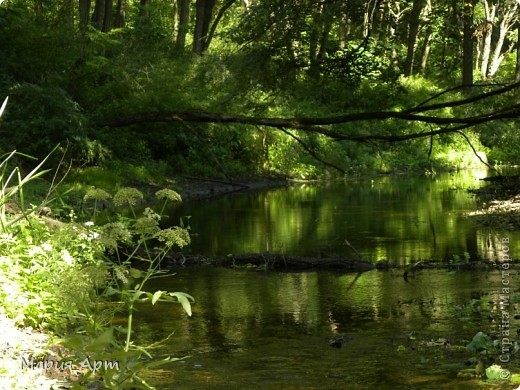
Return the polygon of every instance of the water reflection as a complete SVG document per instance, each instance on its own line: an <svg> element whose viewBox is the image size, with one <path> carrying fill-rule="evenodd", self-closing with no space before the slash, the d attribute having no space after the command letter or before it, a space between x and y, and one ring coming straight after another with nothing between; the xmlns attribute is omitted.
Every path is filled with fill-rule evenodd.
<svg viewBox="0 0 520 390"><path fill-rule="evenodd" d="M184 291L196 297L192 318L186 317L179 305L163 304L141 306L136 316L137 343L146 345L166 337L175 331L174 336L155 353L156 357L172 355L181 359L162 370L150 372L150 382L162 389L342 389L477 388L477 381L457 379L457 373L470 356L464 346L478 332L497 333L498 308L491 295L502 285L499 272L474 272L420 271L405 282L401 270L347 274L325 272L271 273L200 267L178 270L174 277L155 280L150 290ZM520 235L476 228L464 215L476 207L475 199L465 190L482 185L481 174L467 171L430 177L381 178L370 182L353 182L298 186L292 188L245 194L186 204L171 211L172 221L188 215L192 231L196 234L191 251L208 255L253 252L281 252L297 254L335 253L353 257L346 239L369 260L388 259L396 264L421 259L445 260L468 253L472 258L499 259L520 249ZM430 342L439 339L450 340L451 348ZM511 362L510 371L519 372L518 362ZM510 332L515 335L519 324L512 322ZM336 340L341 340L341 348L330 347Z"/></svg>
<svg viewBox="0 0 520 390"><path fill-rule="evenodd" d="M225 255L231 253L266 252L276 252L317 256L331 254L338 254L355 257L346 240L359 250L366 259L373 261L387 259L394 264L403 264L419 260L430 259L446 261L456 255L462 257L466 251L472 259L489 257L489 230L477 229L464 214L476 208L476 200L466 189L482 186L482 171L464 171L428 177L415 177L379 178L372 181L358 181L298 186L255 193L241 194L216 199L185 204L171 211L171 221L176 222L183 216L190 216L191 231L196 233L190 251L210 255ZM520 240L514 240L519 250Z"/></svg>
<svg viewBox="0 0 520 390"><path fill-rule="evenodd" d="M136 318L138 342L144 344L161 339L175 330L175 335L155 356L192 356L165 367L166 371L155 373L157 383L167 388L380 388L382 383L392 388L410 388L412 383L420 383L422 388L435 388L456 381L457 368L438 368L451 364L461 364L470 356L464 348L448 351L443 347L426 347L426 341L448 338L452 344L462 346L479 331L492 332L488 315L490 295L501 283L500 273L449 273L445 271L423 271L406 283L400 273L371 271L360 275L319 272L277 274L230 270L207 267L181 270L171 279L157 279L152 289L189 292L197 298L193 318L187 318L177 305L141 306ZM340 334L344 341L341 348L332 348L329 341ZM482 311L474 311L468 302L481 297Z"/></svg>

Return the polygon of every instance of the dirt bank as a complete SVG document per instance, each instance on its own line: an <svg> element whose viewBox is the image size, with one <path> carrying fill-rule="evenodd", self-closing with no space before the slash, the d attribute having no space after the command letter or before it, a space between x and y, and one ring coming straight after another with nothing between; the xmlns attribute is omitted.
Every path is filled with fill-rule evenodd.
<svg viewBox="0 0 520 390"><path fill-rule="evenodd" d="M479 207L477 211L468 214L479 225L492 227L501 230L520 230L520 176L516 175L514 176L497 176L485 179L490 184L480 189L472 191L477 196Z"/></svg>

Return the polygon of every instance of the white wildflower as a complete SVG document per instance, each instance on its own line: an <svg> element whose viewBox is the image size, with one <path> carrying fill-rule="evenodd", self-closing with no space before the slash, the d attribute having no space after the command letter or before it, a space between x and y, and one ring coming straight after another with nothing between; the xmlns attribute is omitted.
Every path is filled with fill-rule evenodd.
<svg viewBox="0 0 520 390"><path fill-rule="evenodd" d="M62 259L67 265L72 266L74 263L74 258L72 257L67 249L64 249L60 251Z"/></svg>
<svg viewBox="0 0 520 390"><path fill-rule="evenodd" d="M175 191L168 189L163 189L156 192L156 197L161 200L168 200L176 202L181 202L182 200L180 195Z"/></svg>
<svg viewBox="0 0 520 390"><path fill-rule="evenodd" d="M47 243L43 243L41 246L41 247L44 251L51 252L52 252L53 248L51 244Z"/></svg>

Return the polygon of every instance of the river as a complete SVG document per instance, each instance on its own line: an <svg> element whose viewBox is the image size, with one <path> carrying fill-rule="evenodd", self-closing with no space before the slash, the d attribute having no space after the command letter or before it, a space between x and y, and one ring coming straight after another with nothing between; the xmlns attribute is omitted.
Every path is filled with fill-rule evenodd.
<svg viewBox="0 0 520 390"><path fill-rule="evenodd" d="M478 331L497 336L500 316L506 311L513 316L514 307L499 306L496 292L503 282L504 276L497 271L451 272L444 270L420 271L405 280L402 270L374 271L358 274L319 271L280 273L206 266L176 269L176 275L155 280L147 287L151 290L185 291L196 298L192 318L186 316L178 304L141 305L135 319L138 344L149 344L176 332L155 354L157 358L172 356L180 359L150 373L149 382L161 389L345 389L477 388L479 380L457 378L458 371L475 366L467 362L476 355L465 348ZM482 173L466 171L432 177L403 177L311 185L240 194L186 204L171 210L171 221L181 221L194 235L191 251L212 256L248 252L277 252L295 254L338 254L354 256L347 240L368 260L405 264L419 260L494 259L519 249L520 235L510 232L496 232L477 227L465 215L476 208L475 198L466 190L482 186ZM518 361L502 365L513 372L519 372ZM515 272L507 277L518 286L518 276ZM519 328L517 322L512 321L512 334Z"/></svg>

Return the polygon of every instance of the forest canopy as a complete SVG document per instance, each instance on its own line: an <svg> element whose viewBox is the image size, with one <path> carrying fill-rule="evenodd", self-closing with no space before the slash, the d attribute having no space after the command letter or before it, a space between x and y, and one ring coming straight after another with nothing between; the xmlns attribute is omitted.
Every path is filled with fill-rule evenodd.
<svg viewBox="0 0 520 390"><path fill-rule="evenodd" d="M50 1L5 0L0 8L0 92L11 99L2 119L0 151L4 153L14 149L42 158L59 143L76 166L97 166L132 165L144 171L189 173L203 176L277 174L309 178L337 171L354 174L366 171L420 170L463 167L481 163L476 153L494 163L519 163L520 155L517 128L520 111L518 89L520 78L518 2L481 0L460 2L428 0L380 1L182 0L108 0Z"/></svg>

